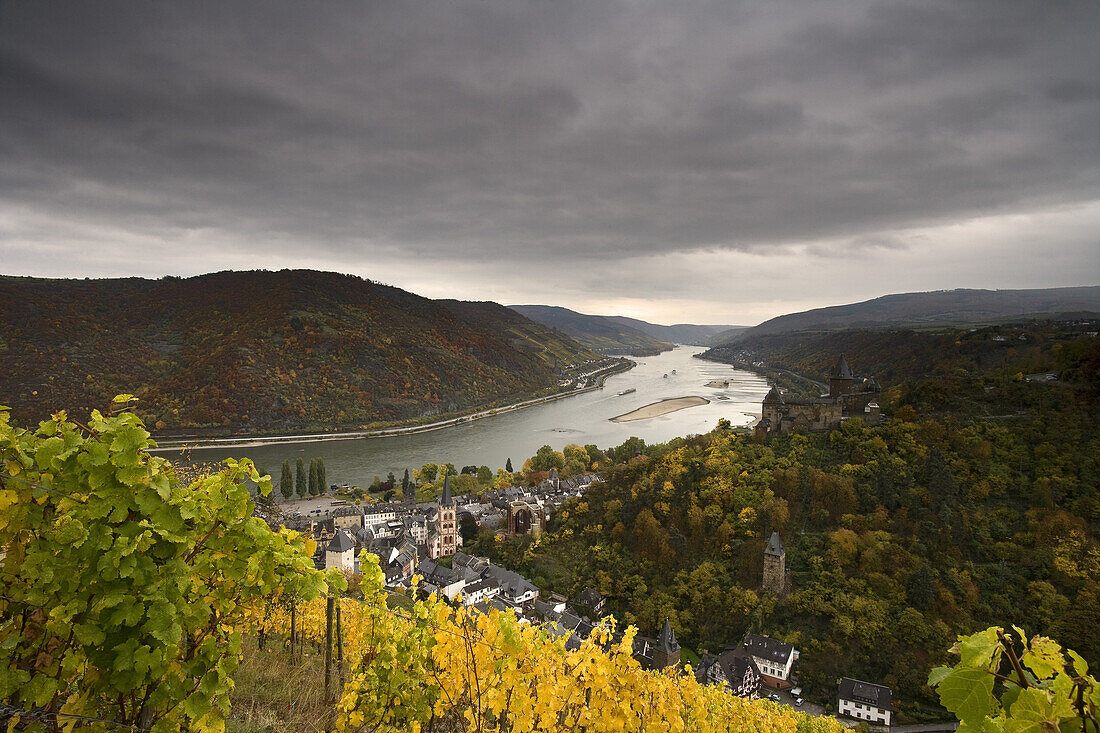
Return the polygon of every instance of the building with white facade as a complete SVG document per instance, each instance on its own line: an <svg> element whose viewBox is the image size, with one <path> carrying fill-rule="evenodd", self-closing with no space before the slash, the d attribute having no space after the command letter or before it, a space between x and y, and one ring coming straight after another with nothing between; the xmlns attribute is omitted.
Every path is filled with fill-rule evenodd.
<svg viewBox="0 0 1100 733"><path fill-rule="evenodd" d="M839 714L878 725L890 726L892 718L891 704L892 700L892 690L888 687L844 677L839 682L837 710Z"/></svg>
<svg viewBox="0 0 1100 733"><path fill-rule="evenodd" d="M790 644L747 632L739 648L744 650L751 655L763 679L764 684L777 689L786 689L792 687L791 674L794 662L799 658L799 652Z"/></svg>
<svg viewBox="0 0 1100 733"><path fill-rule="evenodd" d="M351 536L343 529L338 529L326 547L325 558L325 569L335 568L346 573L352 573L356 571L355 562L355 543Z"/></svg>

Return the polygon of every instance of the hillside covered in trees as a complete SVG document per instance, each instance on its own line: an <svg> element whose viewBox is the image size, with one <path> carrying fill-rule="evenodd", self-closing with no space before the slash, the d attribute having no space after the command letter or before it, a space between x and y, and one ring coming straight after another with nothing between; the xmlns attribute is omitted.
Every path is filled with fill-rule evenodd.
<svg viewBox="0 0 1100 733"><path fill-rule="evenodd" d="M508 307L523 316L569 336L589 348L605 353L644 356L654 355L672 348L673 344L651 335L616 317L583 314L562 307L538 305L513 305Z"/></svg>
<svg viewBox="0 0 1100 733"><path fill-rule="evenodd" d="M724 429L648 447L637 439L591 459L612 463L605 480L559 514L547 535L482 546L547 588L570 595L591 584L608 598L608 611L642 629L657 629L667 616L681 642L713 652L737 643L750 630L792 642L803 653L795 671L812 698L830 698L841 675L892 686L904 718L943 717L935 694L926 684L930 669L945 662L954 638L995 623L1017 624L1034 632L1057 637L1091 661L1100 659L1100 339L1054 325L1005 342L1014 344L987 369L963 338L928 336L928 352L915 345L911 354L889 340L873 348L854 333L850 361L873 370L896 358L899 381L883 380L889 421L872 429L857 419L832 432L788 435L760 442L747 432ZM794 589L783 599L761 592L762 553L771 531L781 532ZM823 375L831 342L820 343L821 355L804 345L803 361L773 362ZM1056 373L1058 381L1028 382L1020 377L1027 370Z"/></svg>
<svg viewBox="0 0 1100 733"><path fill-rule="evenodd" d="M191 278L76 280L0 277L0 398L26 423L42 419L61 406L84 411L107 404L116 393L133 393L140 399L136 411L160 435L340 428L419 418L497 404L557 389L557 368L599 357L570 339L495 304L442 303L353 276L309 271L220 272Z"/></svg>

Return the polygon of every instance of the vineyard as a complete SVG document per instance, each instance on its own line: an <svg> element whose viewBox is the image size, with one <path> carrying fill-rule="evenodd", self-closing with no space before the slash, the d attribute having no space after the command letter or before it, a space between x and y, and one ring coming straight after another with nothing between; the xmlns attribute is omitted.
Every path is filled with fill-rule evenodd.
<svg viewBox="0 0 1100 733"><path fill-rule="evenodd" d="M717 687L699 685L689 671L643 671L631 654L632 628L618 634L611 618L575 649L543 628L521 624L509 613L474 614L433 598L390 609L376 558L366 555L355 598L341 597L349 587L345 577L312 569L312 542L286 529L275 532L253 515L248 485L271 492L270 476L261 476L249 460L227 461L221 470L184 486L167 461L148 455L149 435L122 396L109 416L95 410L85 425L59 413L32 431L13 426L7 409L0 408L0 546L0 645L7 662L0 670L0 713L10 730L224 730L246 638L258 645L286 646L301 665L303 646L326 649L323 668L338 730L485 731L761 731L838 732L844 729L834 718L814 718L771 703L738 698ZM963 691L973 675L967 670L937 672L940 686ZM1045 690L1037 679L1028 699L1062 694L1072 688ZM1096 684L1090 678L1071 687L1091 694L1089 706L1095 706ZM963 660L997 669L992 652ZM1041 659L1051 671L1060 652L1046 645ZM1077 674L1084 680L1084 661L1074 657ZM981 713L997 714L992 701Z"/></svg>

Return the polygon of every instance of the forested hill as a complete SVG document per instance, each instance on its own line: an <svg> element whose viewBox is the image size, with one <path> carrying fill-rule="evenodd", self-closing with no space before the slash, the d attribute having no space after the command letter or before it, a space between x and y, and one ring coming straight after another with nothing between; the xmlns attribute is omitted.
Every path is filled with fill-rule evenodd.
<svg viewBox="0 0 1100 733"><path fill-rule="evenodd" d="M75 280L0 277L0 404L10 405L24 423L44 418L62 406L80 411L105 406L116 393L134 393L140 398L138 412L159 434L270 431L359 427L379 421L404 420L489 405L556 388L556 368L598 357L569 338L493 304L449 305L352 276L311 271L220 272L191 278Z"/></svg>
<svg viewBox="0 0 1100 733"><path fill-rule="evenodd" d="M1096 349L1097 340L1089 335L1100 328L1100 319L1069 321L1049 321L961 330L922 331L900 330L842 330L806 333L760 334L704 351L703 358L734 364L763 372L786 388L801 391L806 384L792 381L781 370L788 370L817 381L826 382L841 353L858 376L873 376L884 388L927 377L943 377L948 385L965 378L994 373L1009 378L1040 372L1053 372L1065 378L1074 376L1063 372L1081 368L1081 350Z"/></svg>
<svg viewBox="0 0 1100 733"><path fill-rule="evenodd" d="M969 289L893 294L858 303L821 308L776 317L747 330L729 334L730 342L765 334L853 328L867 328L987 325L1030 318L1078 316L1093 317L1100 315L1100 286L1019 290L985 290Z"/></svg>
<svg viewBox="0 0 1100 733"><path fill-rule="evenodd" d="M525 317L562 332L588 347L606 353L626 353L637 356L653 355L671 349L673 344L654 337L636 328L619 322L613 317L582 314L562 307L538 305L511 305L510 308Z"/></svg>
<svg viewBox="0 0 1100 733"><path fill-rule="evenodd" d="M783 435L762 440L746 431L722 429L649 447L636 437L607 452L584 448L606 478L559 511L538 541L517 537L502 543L480 534L467 551L491 553L544 588L570 596L591 585L607 599L607 611L642 629L657 629L667 617L682 645L713 652L738 643L747 630L789 642L801 651L795 672L810 700L835 699L837 677L848 676L891 686L902 722L946 717L926 683L931 669L952 659L944 652L957 638L995 623L1057 638L1092 662L1100 657L1100 341L1069 324L1007 334L990 370L963 358L974 345L929 340L903 352L904 335L873 348L868 340L849 361L854 370L905 358L904 371L923 372L894 385L883 379L886 422L874 428L852 419L835 431ZM761 591L763 552L772 531L780 532L793 587L783 599ZM787 353L809 372L824 352L836 364L835 344L819 344L800 353L795 340ZM1020 377L1029 364L1059 374L1056 381L1028 381Z"/></svg>

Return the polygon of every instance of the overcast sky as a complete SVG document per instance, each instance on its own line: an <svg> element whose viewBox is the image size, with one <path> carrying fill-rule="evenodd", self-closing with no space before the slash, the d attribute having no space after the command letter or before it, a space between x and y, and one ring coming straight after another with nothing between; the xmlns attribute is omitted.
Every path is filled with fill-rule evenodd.
<svg viewBox="0 0 1100 733"><path fill-rule="evenodd" d="M1008 288L1099 284L1100 274L1100 2L1087 1L751 2L330 2L18 2L0 1L0 273L64 277L189 274L225 269L304 267L354 273L429 296L560 305L591 313L630 315L657 322L752 324L777 314L897 292L965 287Z"/></svg>

